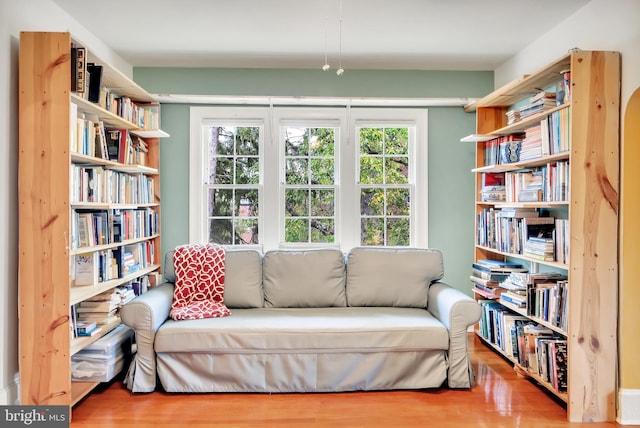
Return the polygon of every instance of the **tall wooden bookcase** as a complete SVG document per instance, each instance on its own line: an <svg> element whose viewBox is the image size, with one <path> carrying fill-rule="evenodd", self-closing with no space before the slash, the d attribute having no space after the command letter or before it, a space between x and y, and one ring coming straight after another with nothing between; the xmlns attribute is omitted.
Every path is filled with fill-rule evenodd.
<svg viewBox="0 0 640 428"><path fill-rule="evenodd" d="M476 134L462 139L476 143L476 167L473 171L476 178L476 218L487 210L499 210L505 207L530 207L552 210L569 220L569 262L545 261L475 244L475 260L486 259L519 261L526 267L537 270L552 269L568 276L568 324L566 330L555 329L567 339L568 359L567 393L554 393L567 404L568 420L576 422L614 421L616 416L617 348L619 172L620 53L597 51L574 51L535 72L507 85L466 107L466 111L475 111L477 120ZM558 202L527 202L507 203L485 202L480 198L483 173L534 169L556 161L569 162L569 199ZM539 123L553 112L568 110L570 150L526 161L485 166L485 140L520 133ZM517 108L538 92L557 85L566 71L570 73L570 100L561 105L508 125L506 112ZM488 346L504 354L500 347L478 334ZM521 373L525 373L516 360L505 354ZM518 314L527 315L527 310L520 310ZM509 306L498 298L497 302ZM476 233L479 225L476 219Z"/></svg>
<svg viewBox="0 0 640 428"><path fill-rule="evenodd" d="M159 270L160 266L159 216L160 212L159 138L168 135L158 129L148 129L100 106L71 91L71 44L86 48L86 60L103 66L102 84L117 94L141 103L155 103L155 99L120 72L94 55L89 47L83 46L67 32L22 32L20 38L19 67L19 341L20 398L22 404L39 405L74 405L94 388L99 382L71 382L71 356L101 337L118 324L107 325L96 337L75 337L72 327L71 307L100 293ZM122 163L71 151L76 112L98 118L108 127L128 130L144 139L148 147L145 166ZM138 238L79 246L75 244L74 212L78 210L107 212L120 209L146 209L154 212L158 227ZM72 171L77 165L118 172L152 184L145 203L80 202L72 196L72 187L77 186ZM137 272L83 286L74 285L72 261L75 255L115 249L126 244L140 244L157 250L147 255L146 265Z"/></svg>

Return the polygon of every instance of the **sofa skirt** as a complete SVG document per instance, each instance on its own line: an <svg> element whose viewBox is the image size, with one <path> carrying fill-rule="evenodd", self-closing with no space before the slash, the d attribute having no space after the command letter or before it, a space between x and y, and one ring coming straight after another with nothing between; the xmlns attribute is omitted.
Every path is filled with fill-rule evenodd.
<svg viewBox="0 0 640 428"><path fill-rule="evenodd" d="M253 392L276 393L305 392L336 392L349 391L439 388L447 378L447 367L446 352L441 350L404 351L329 353L253 353L249 354L235 353L157 353L157 373L164 390L168 392L202 393L211 392Z"/></svg>

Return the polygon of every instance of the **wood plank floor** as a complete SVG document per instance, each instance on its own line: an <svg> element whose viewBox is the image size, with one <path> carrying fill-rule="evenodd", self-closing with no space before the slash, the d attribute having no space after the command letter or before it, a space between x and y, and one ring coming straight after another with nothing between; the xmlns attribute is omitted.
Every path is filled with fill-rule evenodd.
<svg viewBox="0 0 640 428"><path fill-rule="evenodd" d="M73 408L71 428L132 427L140 428L191 427L377 427L479 427L496 428L527 427L616 427L616 423L603 423L581 424L567 422L564 406L529 380L519 377L508 363L470 334L469 344L478 382L471 390L451 390L444 388L436 390L300 394L172 394L160 392L133 395L118 381L99 389Z"/></svg>

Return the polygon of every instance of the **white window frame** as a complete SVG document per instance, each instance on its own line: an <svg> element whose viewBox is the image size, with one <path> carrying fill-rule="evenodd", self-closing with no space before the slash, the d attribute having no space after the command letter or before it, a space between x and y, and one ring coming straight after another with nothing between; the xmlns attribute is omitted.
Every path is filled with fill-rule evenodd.
<svg viewBox="0 0 640 428"><path fill-rule="evenodd" d="M208 232L207 195L208 187L204 185L208 180L208 145L206 141L207 136L203 135L203 129L208 126L259 126L263 127L261 139L259 143L260 173L258 188L259 198L258 204L260 213L258 223L259 235L262 243L261 233L264 228L262 212L264 201L264 165L265 153L264 144L269 140L270 128L269 111L262 108L242 108L232 109L221 107L192 107L190 111L190 141L189 208L189 243L208 243ZM242 245L246 248L257 248L262 249L262 244L256 245Z"/></svg>
<svg viewBox="0 0 640 428"><path fill-rule="evenodd" d="M263 141L260 142L261 158L259 233L261 245L256 246L263 251L279 248L297 247L336 246L345 251L360 245L359 168L359 151L357 129L358 125L375 126L416 126L415 142L410 149L413 161L412 170L414 186L411 203L411 246L428 248L428 145L428 113L426 108L357 108L347 105L343 107L190 107L190 142L189 239L191 243L203 243L208 241L207 230L206 196L202 185L206 179L208 155L204 146L202 132L207 121L224 124L259 122L264 126ZM338 122L340 130L336 140L336 205L335 244L284 243L284 149L281 145L280 124L298 124L303 126L311 126ZM249 245L242 248L257 247Z"/></svg>

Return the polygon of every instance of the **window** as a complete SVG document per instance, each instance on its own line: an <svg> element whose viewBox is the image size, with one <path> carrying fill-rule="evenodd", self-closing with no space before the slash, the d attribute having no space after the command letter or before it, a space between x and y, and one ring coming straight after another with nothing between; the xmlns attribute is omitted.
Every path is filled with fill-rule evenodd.
<svg viewBox="0 0 640 428"><path fill-rule="evenodd" d="M281 126L282 147L284 151L284 243L335 243L336 208L335 161L335 137L338 132L338 128L320 127Z"/></svg>
<svg viewBox="0 0 640 428"><path fill-rule="evenodd" d="M361 245L378 246L411 246L411 227L410 204L413 185L412 157L409 152L410 134L414 134L413 128L405 127L357 127L357 133L359 140L359 180Z"/></svg>
<svg viewBox="0 0 640 428"><path fill-rule="evenodd" d="M226 245L250 245L264 250L293 246L336 246L346 251L357 245L427 246L427 194L426 109L274 107L191 107L190 183L190 242L214 242Z"/></svg>
<svg viewBox="0 0 640 428"><path fill-rule="evenodd" d="M207 195L207 212L208 242L230 245L259 244L259 188L261 172L260 153L262 126L228 126L212 124L204 126L203 134L207 140L208 179L204 184Z"/></svg>

